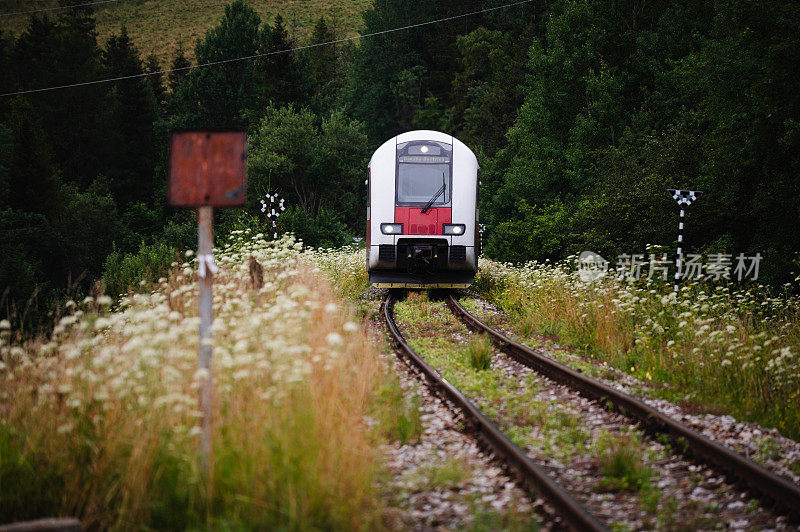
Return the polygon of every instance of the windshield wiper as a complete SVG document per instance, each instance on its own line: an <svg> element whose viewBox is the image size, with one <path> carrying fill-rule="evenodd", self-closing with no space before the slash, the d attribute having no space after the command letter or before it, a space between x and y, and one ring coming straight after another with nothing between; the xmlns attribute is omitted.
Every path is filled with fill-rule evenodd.
<svg viewBox="0 0 800 532"><path fill-rule="evenodd" d="M439 190L435 194L427 203L422 210L421 213L424 214L429 210L438 197L444 193L446 189L446 185L447 184L443 183Z"/></svg>

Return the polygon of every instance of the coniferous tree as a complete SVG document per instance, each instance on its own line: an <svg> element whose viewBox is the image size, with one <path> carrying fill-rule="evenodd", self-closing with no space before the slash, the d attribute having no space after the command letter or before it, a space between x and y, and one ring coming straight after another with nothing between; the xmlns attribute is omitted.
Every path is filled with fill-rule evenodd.
<svg viewBox="0 0 800 532"><path fill-rule="evenodd" d="M277 15L272 26L264 26L262 37L264 43L263 52L269 54L259 60L261 74L260 79L263 86L263 100L278 106L290 104L301 105L305 103L305 97L306 89L295 52L291 50L293 46L281 16Z"/></svg>
<svg viewBox="0 0 800 532"><path fill-rule="evenodd" d="M168 75L168 84L170 92L174 94L178 92L179 85L189 76L189 68L191 65L185 54L185 53L181 45L178 49L175 56L172 61Z"/></svg>
<svg viewBox="0 0 800 532"><path fill-rule="evenodd" d="M164 77L161 72L162 68L155 54L149 54L146 59L144 65L144 72L150 75L146 78L149 80L154 97L159 107L163 106L166 100L166 92L164 84Z"/></svg>
<svg viewBox="0 0 800 532"><path fill-rule="evenodd" d="M344 100L350 113L368 125L372 139L377 142L402 131L421 127L442 127L446 121L445 113L449 106L452 78L459 65L454 61L455 39L460 31L471 31L475 22L466 18L461 20L373 36L362 43L356 53L344 93ZM376 0L372 9L364 13L365 33L372 33L429 21L475 10L478 5L478 1L460 2L418 2L410 9L408 3L400 0Z"/></svg>
<svg viewBox="0 0 800 532"><path fill-rule="evenodd" d="M16 82L14 78L14 73L11 61L11 53L13 49L13 39L9 38L0 29L0 71L5 73L0 79L0 93L10 93L15 86ZM10 98L0 98L0 123L4 120L8 111Z"/></svg>
<svg viewBox="0 0 800 532"><path fill-rule="evenodd" d="M115 158L108 168L108 176L112 181L112 190L118 205L123 206L135 201L149 201L154 191L154 171L157 148L154 130L154 123L157 118L156 102L150 82L145 77L135 77L114 82L111 94L111 101L109 111L109 120L115 127L108 143ZM103 53L103 62L111 77L137 76L143 73L142 65L135 47L123 26L120 35L111 36L108 40Z"/></svg>
<svg viewBox="0 0 800 532"><path fill-rule="evenodd" d="M523 79L527 68L524 59L527 55L518 55L513 36L503 32L480 27L472 32L458 38L461 71L454 76L452 89L453 97L453 133L475 150L480 150L491 156L505 144L505 134L513 122L523 98L521 85L508 81Z"/></svg>
<svg viewBox="0 0 800 532"><path fill-rule="evenodd" d="M21 89L33 89L96 80L104 77L91 9L79 7L60 11L59 17L54 21L46 17L32 16L29 26L16 42L13 57L15 75ZM40 93L30 100L40 117L54 156L65 180L85 186L99 173L104 171L108 158L105 148L106 122L102 113L108 87L98 84Z"/></svg>
<svg viewBox="0 0 800 532"><path fill-rule="evenodd" d="M308 50L306 54L308 66L314 83L315 98L319 101L324 108L328 108L340 89L342 80L336 48L334 44L323 44L333 41L333 34L326 24L324 17L320 17L314 27L312 32L310 45L316 45Z"/></svg>
<svg viewBox="0 0 800 532"><path fill-rule="evenodd" d="M9 168L11 157L11 152L13 147L12 132L5 124L0 123L0 209L10 208L10 201L11 185Z"/></svg>
<svg viewBox="0 0 800 532"><path fill-rule="evenodd" d="M229 62L208 67L191 70L186 90L178 90L178 108L183 109L185 125L201 127L240 127L245 124L247 115L259 107L259 87L254 59ZM225 13L218 26L208 31L204 39L196 45L195 54L198 64L211 63L255 55L261 50L261 39L259 30L260 18L254 9L241 0L237 0L225 6Z"/></svg>
<svg viewBox="0 0 800 532"><path fill-rule="evenodd" d="M62 185L58 169L54 162L49 143L36 110L26 99L19 97L12 102L9 119L12 141L12 147L8 163L9 185L9 206L16 210L44 215L49 219L55 219L61 212Z"/></svg>

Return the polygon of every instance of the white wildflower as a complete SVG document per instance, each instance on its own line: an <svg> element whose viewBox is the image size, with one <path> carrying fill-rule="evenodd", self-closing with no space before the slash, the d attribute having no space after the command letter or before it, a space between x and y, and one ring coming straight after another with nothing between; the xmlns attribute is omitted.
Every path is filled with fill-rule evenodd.
<svg viewBox="0 0 800 532"><path fill-rule="evenodd" d="M328 344L332 347L338 347L343 345L344 341L341 335L335 332L332 332L327 335L326 340Z"/></svg>
<svg viewBox="0 0 800 532"><path fill-rule="evenodd" d="M199 382L208 380L210 376L210 372L208 369L204 368L198 368L193 377L194 380Z"/></svg>

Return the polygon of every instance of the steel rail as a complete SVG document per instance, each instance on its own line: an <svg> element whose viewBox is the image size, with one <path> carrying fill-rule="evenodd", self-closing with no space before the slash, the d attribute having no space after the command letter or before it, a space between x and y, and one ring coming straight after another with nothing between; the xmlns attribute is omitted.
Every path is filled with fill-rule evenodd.
<svg viewBox="0 0 800 532"><path fill-rule="evenodd" d="M475 405L420 357L408 344L396 326L393 316L394 299L389 292L382 303L385 322L395 345L405 358L420 370L437 392L461 410L472 430L478 434L480 440L493 451L495 455L501 457L511 469L517 473L528 491L543 496L572 529L580 531L603 531L608 529L601 523L578 502L556 483L479 410Z"/></svg>
<svg viewBox="0 0 800 532"><path fill-rule="evenodd" d="M446 301L453 313L458 317L472 330L488 334L497 347L519 362L544 375L577 391L582 395L639 422L646 431L652 434L664 434L668 436L674 448L683 453L709 465L744 487L763 501L775 504L795 522L800 520L800 487L728 448L694 431L685 425L651 407L643 402L553 360L539 352L514 341L482 322L463 307L451 293Z"/></svg>

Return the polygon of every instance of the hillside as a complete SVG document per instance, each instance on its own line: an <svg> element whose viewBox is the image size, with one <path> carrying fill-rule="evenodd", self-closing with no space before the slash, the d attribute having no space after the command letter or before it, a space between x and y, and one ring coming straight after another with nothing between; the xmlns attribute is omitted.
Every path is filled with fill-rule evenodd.
<svg viewBox="0 0 800 532"><path fill-rule="evenodd" d="M124 25L143 57L151 53L156 55L162 65L168 64L180 45L189 52L193 51L195 43L222 18L225 4L230 0L120 0L119 2L99 5L95 10L99 35L98 40L101 44ZM278 13L284 18L286 26L297 42L303 43L310 35L314 22L323 15L330 26L335 21L336 37L356 35L362 23L361 13L372 5L371 0L249 0L249 4L255 9L264 21L272 22ZM57 0L1 0L0 12L15 12L59 5ZM28 23L28 16L0 17L0 30L18 35L25 30Z"/></svg>

